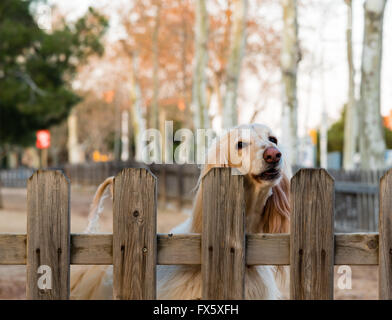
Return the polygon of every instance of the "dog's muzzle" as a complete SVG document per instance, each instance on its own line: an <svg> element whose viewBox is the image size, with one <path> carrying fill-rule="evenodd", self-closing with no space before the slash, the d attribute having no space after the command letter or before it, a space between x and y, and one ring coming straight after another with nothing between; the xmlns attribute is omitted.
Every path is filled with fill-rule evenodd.
<svg viewBox="0 0 392 320"><path fill-rule="evenodd" d="M265 181L278 179L281 175L281 169L276 167L277 166L271 166L270 168L264 171L257 175L253 175L253 177L257 180L261 180Z"/></svg>

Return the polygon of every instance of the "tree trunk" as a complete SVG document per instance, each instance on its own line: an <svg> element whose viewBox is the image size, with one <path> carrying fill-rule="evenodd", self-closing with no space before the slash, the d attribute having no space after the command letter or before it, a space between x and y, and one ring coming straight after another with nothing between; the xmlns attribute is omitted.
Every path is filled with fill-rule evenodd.
<svg viewBox="0 0 392 320"><path fill-rule="evenodd" d="M297 0L282 0L284 28L281 58L281 62L283 89L283 120L282 124L283 141L285 141L287 149L288 165L296 165L298 161L298 155L297 148L298 144L297 140L297 71L300 55L298 40L297 7Z"/></svg>
<svg viewBox="0 0 392 320"><path fill-rule="evenodd" d="M114 100L114 109L115 117L114 121L115 125L114 148L114 157L115 161L120 161L121 159L121 117L120 104L118 96L119 96L119 91L116 91L116 94Z"/></svg>
<svg viewBox="0 0 392 320"><path fill-rule="evenodd" d="M128 161L129 159L129 115L127 110L123 110L121 114L121 161Z"/></svg>
<svg viewBox="0 0 392 320"><path fill-rule="evenodd" d="M138 68L138 55L134 52L132 58L131 83L132 81L131 90L132 104L131 111L133 134L134 141L135 145L135 161L142 161L142 152L144 147L142 139L142 134L146 129L146 122L143 116L143 111L142 104L143 104L141 91L137 76L139 71Z"/></svg>
<svg viewBox="0 0 392 320"><path fill-rule="evenodd" d="M385 165L384 157L386 148L383 129L380 113L380 81L382 53L383 18L386 0L367 0L365 3L365 13L364 34L361 72L362 76L360 92L361 122L360 148L361 160L361 168L366 170L373 169L382 169Z"/></svg>
<svg viewBox="0 0 392 320"><path fill-rule="evenodd" d="M158 0L156 6L156 11L155 24L152 38L153 52L153 94L152 105L151 120L150 127L152 128L159 129L159 73L158 75L159 69L159 40L158 35L159 37L160 17L160 1Z"/></svg>
<svg viewBox="0 0 392 320"><path fill-rule="evenodd" d="M207 50L208 36L208 18L205 1L197 0L196 3L196 15L195 38L195 55L192 90L192 106L194 121L194 125L195 129L202 128L207 128L210 126L208 120L207 93L207 85L206 70L208 66L208 54Z"/></svg>
<svg viewBox="0 0 392 320"><path fill-rule="evenodd" d="M241 68L241 63L245 52L246 36L246 24L248 4L248 0L236 0L232 2L234 6L233 13L233 19L231 31L230 47L228 63L226 71L226 79L225 88L226 88L223 106L223 128L230 128L238 124L237 98L238 84Z"/></svg>
<svg viewBox="0 0 392 320"><path fill-rule="evenodd" d="M189 100L188 89L189 88L188 83L188 79L186 70L188 65L187 58L187 48L188 42L187 27L187 23L186 16L182 15L182 34L181 41L182 39L181 61L182 83L182 98L185 106L184 115L185 116L184 123L187 128L192 129L193 125L192 116ZM181 6L183 0L178 0L178 5Z"/></svg>
<svg viewBox="0 0 392 320"><path fill-rule="evenodd" d="M78 142L77 116L75 110L73 110L68 117L67 121L68 127L68 162L71 164L75 164L80 163L84 161L84 154L81 146Z"/></svg>
<svg viewBox="0 0 392 320"><path fill-rule="evenodd" d="M322 93L321 97L322 101L321 122L320 127L320 167L323 168L327 169L328 167L328 122L327 103L326 99L325 90L324 72L323 70L322 79ZM323 65L324 67L324 62Z"/></svg>
<svg viewBox="0 0 392 320"><path fill-rule="evenodd" d="M348 100L345 114L344 137L343 164L344 169L347 170L354 169L354 155L356 151L357 137L357 114L355 100L355 85L354 80L355 72L353 64L353 57L352 34L352 0L345 0L347 7L347 28L346 32L347 50L347 56L349 77L348 96Z"/></svg>

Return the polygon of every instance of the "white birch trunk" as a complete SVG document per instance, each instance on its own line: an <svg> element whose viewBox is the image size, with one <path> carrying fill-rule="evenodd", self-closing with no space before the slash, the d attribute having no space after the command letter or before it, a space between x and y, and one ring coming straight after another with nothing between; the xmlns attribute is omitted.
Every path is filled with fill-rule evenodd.
<svg viewBox="0 0 392 320"><path fill-rule="evenodd" d="M357 132L358 128L357 123L357 113L355 99L355 85L354 80L355 72L353 62L352 30L352 0L345 0L347 7L347 28L346 32L347 50L347 57L349 78L348 95L348 100L345 115L343 156L343 168L346 170L350 170L354 169L354 156L356 151L357 143Z"/></svg>
<svg viewBox="0 0 392 320"><path fill-rule="evenodd" d="M322 120L320 126L320 167L323 168L327 169L328 167L328 152L327 148L328 142L328 122L327 124L328 117L325 106L323 107L322 116Z"/></svg>
<svg viewBox="0 0 392 320"><path fill-rule="evenodd" d="M190 129L193 127L192 113L191 110L190 103L188 103L188 89L187 78L188 80L187 72L187 68L188 64L187 59L187 44L189 40L187 33L187 17L183 15L182 20L182 29L181 33L182 37L181 36L182 41L181 52L181 62L182 84L182 98L184 102L185 106L184 115L185 113L185 126ZM178 5L181 6L182 0L178 0Z"/></svg>
<svg viewBox="0 0 392 320"><path fill-rule="evenodd" d="M68 117L67 121L68 129L68 145L67 143L68 151L68 160L70 164L75 164L83 162L85 160L84 157L83 151L81 145L80 146L78 142L77 127L77 117L75 111L72 111Z"/></svg>
<svg viewBox="0 0 392 320"><path fill-rule="evenodd" d="M129 116L128 111L124 110L121 115L121 161L128 161L129 159Z"/></svg>
<svg viewBox="0 0 392 320"><path fill-rule="evenodd" d="M192 97L191 108L193 112L194 124L194 129L203 128L208 128L210 127L209 123L207 101L207 83L206 72L208 65L208 54L207 50L208 38L208 16L206 6L206 2L202 0L196 0L196 14L195 37L195 54L192 89Z"/></svg>
<svg viewBox="0 0 392 320"><path fill-rule="evenodd" d="M151 120L150 127L152 128L159 129L159 100L158 102L159 96L159 73L158 75L159 69L159 42L158 35L159 37L160 19L160 1L158 1L156 7L156 11L155 24L152 37L153 53L153 96L152 103Z"/></svg>
<svg viewBox="0 0 392 320"><path fill-rule="evenodd" d="M385 164L384 158L386 148L382 123L380 113L380 81L382 54L383 19L386 0L367 0L364 7L365 11L364 38L363 42L362 65L361 71L362 75L360 94L360 105L361 109L360 113L361 119L360 142L361 168L365 170L384 168Z"/></svg>
<svg viewBox="0 0 392 320"><path fill-rule="evenodd" d="M285 141L287 151L288 165L296 165L298 161L297 124L297 73L298 63L300 59L298 40L297 9L297 0L282 0L284 26L281 58L281 62L283 89L283 112L282 116L283 120L282 125L283 141Z"/></svg>
<svg viewBox="0 0 392 320"><path fill-rule="evenodd" d="M237 98L238 84L241 68L241 63L244 55L246 42L246 24L248 4L248 0L234 0L232 5L234 5L230 39L230 46L228 63L226 71L225 92L223 107L223 128L230 128L238 124Z"/></svg>
<svg viewBox="0 0 392 320"><path fill-rule="evenodd" d="M135 146L135 161L142 161L142 153L144 146L142 139L142 134L146 129L146 121L143 115L143 106L142 95L139 83L137 78L138 70L138 57L136 53L134 53L132 59L132 75L131 79L132 83L131 91L132 101L131 113L132 117L131 122L132 120L133 135Z"/></svg>

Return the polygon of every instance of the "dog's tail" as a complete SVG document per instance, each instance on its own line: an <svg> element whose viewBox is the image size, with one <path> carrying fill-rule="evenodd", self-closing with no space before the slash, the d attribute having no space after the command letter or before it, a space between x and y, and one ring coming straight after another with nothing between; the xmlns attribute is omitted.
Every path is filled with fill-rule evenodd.
<svg viewBox="0 0 392 320"><path fill-rule="evenodd" d="M98 232L99 226L99 218L103 210L103 203L104 199L108 196L105 193L106 188L110 185L110 191L112 199L113 197L113 187L114 177L109 177L101 184L99 186L94 196L93 202L92 202L88 219L88 225L84 232L85 233L94 233Z"/></svg>

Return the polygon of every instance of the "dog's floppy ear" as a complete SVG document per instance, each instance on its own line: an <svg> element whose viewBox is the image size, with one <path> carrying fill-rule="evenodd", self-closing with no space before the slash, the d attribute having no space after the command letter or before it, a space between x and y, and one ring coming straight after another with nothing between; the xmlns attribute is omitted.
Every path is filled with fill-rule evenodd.
<svg viewBox="0 0 392 320"><path fill-rule="evenodd" d="M290 182L287 176L284 173L278 185L274 186L272 189L272 195L268 198L262 214L263 233L289 233L290 200Z"/></svg>

